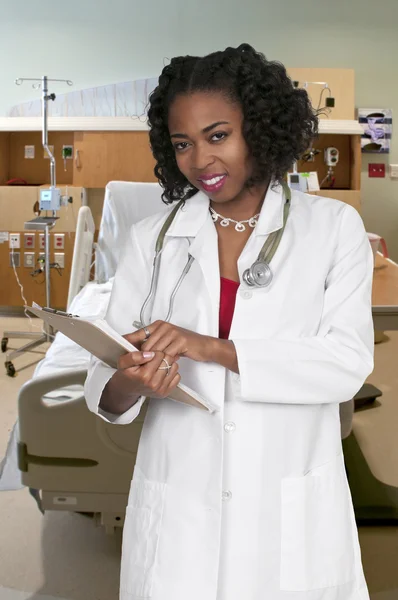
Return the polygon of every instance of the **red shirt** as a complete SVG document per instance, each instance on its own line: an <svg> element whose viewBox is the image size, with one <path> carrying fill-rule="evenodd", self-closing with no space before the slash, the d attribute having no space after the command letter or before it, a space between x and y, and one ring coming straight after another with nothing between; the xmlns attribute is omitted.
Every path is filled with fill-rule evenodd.
<svg viewBox="0 0 398 600"><path fill-rule="evenodd" d="M220 301L219 324L219 338L224 339L228 339L229 335L234 312L237 291L241 283L226 279L221 277Z"/></svg>

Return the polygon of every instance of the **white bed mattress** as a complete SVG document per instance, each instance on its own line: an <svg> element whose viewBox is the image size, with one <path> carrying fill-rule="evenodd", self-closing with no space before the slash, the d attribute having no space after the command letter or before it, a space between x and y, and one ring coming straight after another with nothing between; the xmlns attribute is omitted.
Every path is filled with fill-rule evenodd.
<svg viewBox="0 0 398 600"><path fill-rule="evenodd" d="M44 359L39 362L33 374L33 378L45 375L57 374L72 369L82 369L88 366L90 354L60 332L56 336ZM73 300L70 307L70 312L88 319L104 318L110 297L113 282L113 278L107 282L100 284L91 282L86 285ZM19 436L18 421L13 428L4 458L0 463L0 491L15 490L23 487L17 461L17 445ZM68 400L83 396L83 386L76 385L54 390L43 397L44 401L49 403Z"/></svg>

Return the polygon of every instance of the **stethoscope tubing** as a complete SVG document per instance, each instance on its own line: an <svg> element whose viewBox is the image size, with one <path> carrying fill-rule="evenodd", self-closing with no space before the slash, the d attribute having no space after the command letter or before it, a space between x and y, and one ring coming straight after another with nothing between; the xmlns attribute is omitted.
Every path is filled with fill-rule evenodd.
<svg viewBox="0 0 398 600"><path fill-rule="evenodd" d="M178 211L185 201L181 200L173 209L163 225L156 242L155 253L150 289L149 293L142 306L140 312L140 322L134 321L133 326L140 328L147 326L145 319L145 312L150 302L155 297L160 272L161 256L163 249L165 236L173 221ZM253 264L245 273L251 271L253 266L260 262L265 264L269 269L269 265L279 246L285 228L290 209L291 193L287 184L282 183L286 198L284 208L284 216L282 228L270 235L264 244L256 260ZM188 273L195 259L188 253L188 261L171 294L168 313L166 317L166 322L170 321L173 309L175 297L184 279ZM250 278L252 283L248 283L247 277L244 277L245 282L252 287L260 288L265 287L272 281L272 272L268 283L260 284L255 282L255 277Z"/></svg>

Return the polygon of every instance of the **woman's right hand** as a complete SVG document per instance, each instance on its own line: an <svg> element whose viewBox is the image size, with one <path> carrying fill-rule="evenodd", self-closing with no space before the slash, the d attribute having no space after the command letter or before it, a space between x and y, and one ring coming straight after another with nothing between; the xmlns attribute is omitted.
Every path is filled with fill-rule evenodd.
<svg viewBox="0 0 398 600"><path fill-rule="evenodd" d="M101 397L100 406L103 410L116 414L120 414L126 411L137 401L139 396L145 396L155 398L164 398L170 395L171 391L177 386L181 378L178 372L178 363L175 357L168 356L161 352L153 352L147 353L135 351L121 356L118 362L118 368L105 387ZM170 371L158 369L166 364L162 360L165 359L171 367Z"/></svg>
<svg viewBox="0 0 398 600"><path fill-rule="evenodd" d="M172 357L161 352L132 352L120 357L118 364L118 370L116 374L120 373L117 384L121 383L121 390L127 391L139 396L146 396L158 398L166 398L170 393L178 384L181 378L178 372L178 364L176 357ZM160 371L158 367L166 367L165 359L171 368L169 372L165 369Z"/></svg>

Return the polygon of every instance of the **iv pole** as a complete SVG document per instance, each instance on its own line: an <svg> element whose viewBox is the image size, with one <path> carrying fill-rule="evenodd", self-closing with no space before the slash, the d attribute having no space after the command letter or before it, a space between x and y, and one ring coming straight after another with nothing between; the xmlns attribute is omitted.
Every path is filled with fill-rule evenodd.
<svg viewBox="0 0 398 600"><path fill-rule="evenodd" d="M30 81L39 82L32 85L35 90L41 87L42 93L42 143L43 147L47 152L50 159L50 179L51 181L50 190L44 190L50 194L44 199L41 194L40 203L40 210L52 210L52 217L38 217L29 221L25 222L25 230L38 230L45 231L45 253L44 268L46 287L46 306L50 307L51 294L50 265L50 231L54 226L57 220L56 211L60 209L60 195L59 191L56 187L56 181L55 158L48 145L48 101L56 98L55 94L48 94L48 82L63 82L70 86L73 84L70 80L50 79L46 75L39 79L19 78L15 80L16 85L20 85L25 81ZM4 332L1 345L2 352L7 351L8 338L22 338L34 340L20 348L6 355L5 365L8 376L14 376L16 372L12 359L24 353L32 350L43 343L51 342L54 336L54 332L51 326L44 324L43 333L25 332Z"/></svg>

